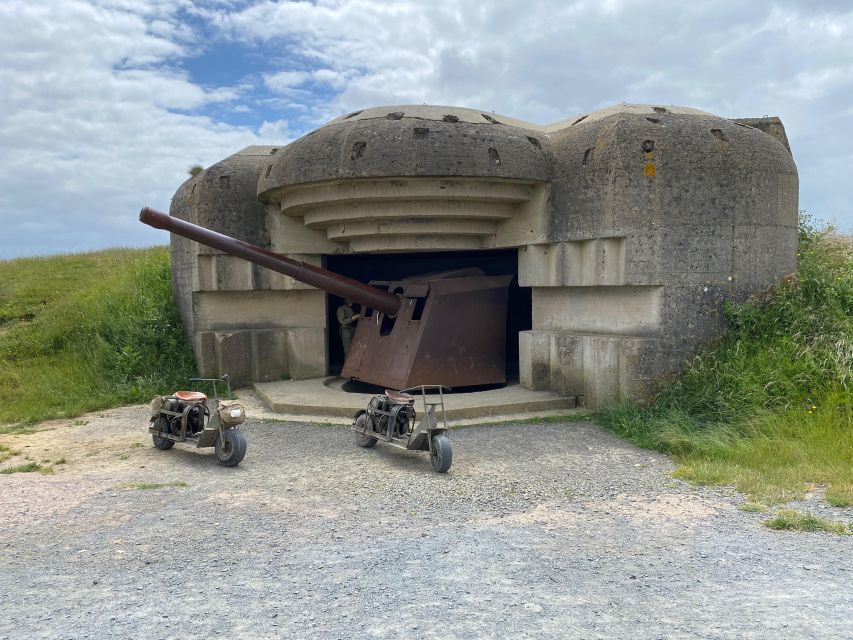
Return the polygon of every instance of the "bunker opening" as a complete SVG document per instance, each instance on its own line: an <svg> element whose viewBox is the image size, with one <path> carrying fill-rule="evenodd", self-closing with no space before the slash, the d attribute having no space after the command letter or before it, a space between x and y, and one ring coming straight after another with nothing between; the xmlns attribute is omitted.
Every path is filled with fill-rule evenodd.
<svg viewBox="0 0 853 640"><path fill-rule="evenodd" d="M516 249L409 253L330 255L325 257L325 268L361 282L391 283L426 274L479 270L487 276L506 276L512 278L507 289L504 363L507 383L517 383L519 371L519 332L532 329L531 289L518 286L518 261ZM403 309L393 318L355 303L348 307L344 298L330 293L326 295L327 314L328 374L347 377L344 365L346 358L344 343L348 343L348 353L358 323L365 322L375 323L382 339L372 348L389 349L383 356L392 362L405 360L405 354L395 354L394 350L402 347L392 339L395 323L402 322L412 324L420 321L425 311L429 313L427 297L417 295L417 284L409 288L410 298L403 297ZM462 305L451 305L442 321L448 325L470 323L476 328L477 323L490 321L495 318L473 318L463 302L474 298L462 293L455 297ZM344 390L363 393L374 392L377 386L355 379L344 384ZM446 346L452 356L465 353L466 344L452 344L448 334ZM459 389L466 392L503 386L502 384L468 386ZM389 291L403 295L402 289L389 284ZM355 322L346 323L351 316L355 316Z"/></svg>

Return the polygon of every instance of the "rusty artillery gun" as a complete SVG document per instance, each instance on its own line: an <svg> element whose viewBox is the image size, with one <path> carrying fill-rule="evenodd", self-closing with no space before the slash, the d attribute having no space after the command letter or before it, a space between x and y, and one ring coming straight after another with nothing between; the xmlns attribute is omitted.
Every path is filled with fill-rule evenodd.
<svg viewBox="0 0 853 640"><path fill-rule="evenodd" d="M165 230L286 275L361 305L361 315L341 372L341 376L392 389L412 388L440 383L450 387L460 387L506 383L505 350L508 287L512 279L511 275L491 276L476 268L420 275L392 281L376 281L366 284L322 268L307 264L148 208L142 208L139 220L153 227Z"/></svg>

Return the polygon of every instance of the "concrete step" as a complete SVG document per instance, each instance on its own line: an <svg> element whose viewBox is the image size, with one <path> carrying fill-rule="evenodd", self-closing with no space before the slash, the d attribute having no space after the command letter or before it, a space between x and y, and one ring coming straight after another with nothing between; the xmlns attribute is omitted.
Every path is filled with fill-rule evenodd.
<svg viewBox="0 0 853 640"><path fill-rule="evenodd" d="M311 186L300 186L286 190L281 201L281 210L285 215L304 216L305 212L324 207L334 207L371 201L371 206L381 206L381 202L390 200L397 207L401 201L425 201L434 200L479 201L495 203L522 203L531 200L536 184L521 180L461 178L448 179L418 178L403 178L367 179L354 181L348 180L341 182L323 183Z"/></svg>
<svg viewBox="0 0 853 640"><path fill-rule="evenodd" d="M316 229L335 224L346 224L358 222L428 219L434 221L439 227L444 220L485 220L502 221L512 217L517 209L515 203L480 201L402 200L366 201L336 205L325 205L302 211L305 226Z"/></svg>
<svg viewBox="0 0 853 640"><path fill-rule="evenodd" d="M253 388L256 394L273 412L290 416L307 416L351 419L357 411L365 408L373 394L348 392L341 389L345 380L337 377L329 377L306 380L288 380L254 383ZM577 407L577 399L573 397L562 397L546 391L532 391L517 384L512 384L500 389L445 394L445 404L448 420L468 420L486 418L517 417L522 414L535 414L545 412L571 411ZM421 407L416 402L416 410Z"/></svg>
<svg viewBox="0 0 853 640"><path fill-rule="evenodd" d="M440 230L441 236L494 235L498 230L495 222L484 220L470 220L450 219L444 220L439 223L434 219L428 218L417 218L402 220L376 220L329 225L326 230L327 236L330 240L340 241L363 237L385 237L399 235L407 236L426 235L436 235L436 231Z"/></svg>

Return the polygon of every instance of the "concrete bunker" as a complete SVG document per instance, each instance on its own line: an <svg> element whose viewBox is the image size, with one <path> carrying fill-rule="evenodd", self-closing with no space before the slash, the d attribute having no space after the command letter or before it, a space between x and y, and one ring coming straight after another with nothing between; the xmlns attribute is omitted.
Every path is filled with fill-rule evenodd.
<svg viewBox="0 0 853 640"><path fill-rule="evenodd" d="M779 118L734 121L689 108L623 104L544 126L469 109L423 106L378 107L343 116L283 147L250 147L216 164L178 188L170 214L290 256L370 280L374 272L423 273L442 267L497 260L517 274L507 357L524 387L584 398L588 406L646 397L723 327L722 304L766 289L796 269L797 172ZM175 289L186 332L205 376L228 371L237 382L316 378L336 372L339 354L330 309L336 304L324 292L177 237L172 237Z"/></svg>

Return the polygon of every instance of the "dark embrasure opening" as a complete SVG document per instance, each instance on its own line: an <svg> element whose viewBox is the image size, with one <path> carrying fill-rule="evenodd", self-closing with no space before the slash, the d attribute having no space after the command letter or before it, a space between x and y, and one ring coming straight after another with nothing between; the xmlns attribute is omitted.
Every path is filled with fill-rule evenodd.
<svg viewBox="0 0 853 640"><path fill-rule="evenodd" d="M506 346L507 368L507 381L518 381L518 333L532 328L532 308L530 288L518 286L518 262L516 249L455 252L366 254L326 256L324 266L332 271L366 283L373 280L396 280L420 274L474 267L479 267L488 275L514 275L508 291ZM343 349L336 312L344 300L332 294L327 294L327 327L330 375L339 375L344 361Z"/></svg>

